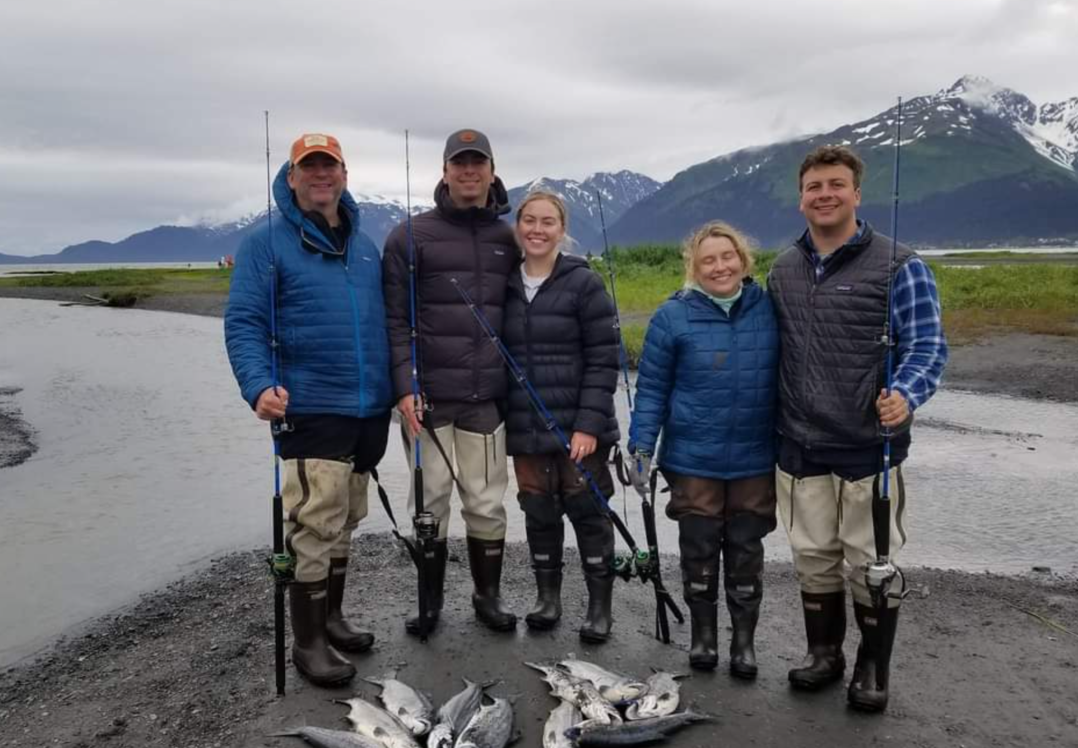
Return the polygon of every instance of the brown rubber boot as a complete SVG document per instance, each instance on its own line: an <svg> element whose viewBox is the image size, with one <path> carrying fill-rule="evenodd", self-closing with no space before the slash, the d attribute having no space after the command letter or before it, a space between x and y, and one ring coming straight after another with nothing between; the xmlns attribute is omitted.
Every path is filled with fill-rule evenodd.
<svg viewBox="0 0 1078 748"><path fill-rule="evenodd" d="M321 686L334 686L343 685L353 678L356 673L354 666L329 643L326 631L327 611L327 580L323 579L316 582L292 582L289 586L290 609L293 635L292 658L297 669L310 683Z"/></svg>
<svg viewBox="0 0 1078 748"><path fill-rule="evenodd" d="M348 562L348 558L331 558L327 591L327 614L326 631L330 643L339 650L357 653L369 650L374 642L373 634L359 630L343 616L342 606Z"/></svg>

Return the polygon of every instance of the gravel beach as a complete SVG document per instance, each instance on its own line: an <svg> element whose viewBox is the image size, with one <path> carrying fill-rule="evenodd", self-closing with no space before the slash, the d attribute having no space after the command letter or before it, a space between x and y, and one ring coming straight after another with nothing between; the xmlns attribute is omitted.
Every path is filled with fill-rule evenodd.
<svg viewBox="0 0 1078 748"><path fill-rule="evenodd" d="M715 723L690 727L670 740L681 747L729 744L769 746L868 745L939 746L1078 745L1078 580L1045 574L1013 577L919 568L907 570L914 593L903 608L895 654L891 706L883 717L849 712L842 685L812 695L788 691L785 671L801 660L804 642L795 576L789 564L769 560L758 644L761 678L753 685L733 680L722 670L683 681L682 702L718 717ZM0 673L0 746L172 746L181 747L301 745L299 739L266 737L297 724L345 729L344 708L330 701L357 693L373 698L378 689L357 679L350 688L328 690L309 686L288 667L288 696L278 699L273 690L272 585L266 570L267 549L253 549L215 559L181 581L68 634L48 649ZM665 646L653 638L654 599L649 586L618 582L615 595L615 638L604 646L581 645L575 633L584 605L582 580L574 550L568 556L564 620L553 632L493 634L475 622L470 603L471 583L462 541L451 540L446 613L437 632L426 645L404 634L403 623L414 598L414 573L407 557L390 535L359 535L355 541L345 606L378 636L374 650L353 658L361 676L377 676L391 669L441 702L459 690L461 678L502 681L491 691L514 699L521 748L541 746L541 725L556 703L524 662L575 655L644 678L652 667L687 673L688 625L673 625L674 644ZM945 386L1036 399L1078 402L1078 339L1012 334L953 349ZM0 389L0 467L24 461L33 451L34 430L20 418L17 390ZM530 605L534 587L523 544L508 548L504 594L519 615ZM141 308L216 316L223 314L223 296L151 297ZM76 300L84 289L0 289L0 295ZM681 586L675 558L666 558L664 567L669 587L680 604ZM858 636L851 621L846 651L851 661ZM720 654L728 634L720 633Z"/></svg>

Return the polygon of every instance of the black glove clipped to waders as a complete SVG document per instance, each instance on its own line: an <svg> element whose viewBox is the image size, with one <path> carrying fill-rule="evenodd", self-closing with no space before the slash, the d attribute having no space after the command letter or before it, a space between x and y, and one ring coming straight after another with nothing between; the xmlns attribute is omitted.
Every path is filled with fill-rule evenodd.
<svg viewBox="0 0 1078 748"><path fill-rule="evenodd" d="M435 539L432 554L427 560L425 585L427 589L428 621L427 630L431 631L439 619L444 602L444 585L448 553L446 539ZM405 622L406 631L410 634L418 636L420 633L419 616L418 612L407 618Z"/></svg>
<svg viewBox="0 0 1078 748"><path fill-rule="evenodd" d="M602 514L596 503L596 498L586 492L568 495L563 498L566 513L574 525L588 596L588 605L585 620L579 631L580 640L593 643L602 643L609 639L612 627L612 593L615 580L614 567L614 531L612 521Z"/></svg>
<svg viewBox="0 0 1078 748"><path fill-rule="evenodd" d="M846 629L845 591L829 593L811 593L802 591L801 595L808 647L808 651L802 665L789 671L788 678L793 687L805 690L816 690L843 677L845 660L842 650Z"/></svg>
<svg viewBox="0 0 1078 748"><path fill-rule="evenodd" d="M690 611L691 631L690 667L699 670L713 670L717 665L717 615L718 581L722 535L722 519L700 515L687 514L679 518L679 540L684 597Z"/></svg>
<svg viewBox="0 0 1078 748"><path fill-rule="evenodd" d="M537 630L550 630L562 616L561 593L563 574L564 526L562 517L563 509L560 498L554 496L520 493L517 498L525 517L527 539L537 586L537 596L535 604L525 618L528 627Z"/></svg>

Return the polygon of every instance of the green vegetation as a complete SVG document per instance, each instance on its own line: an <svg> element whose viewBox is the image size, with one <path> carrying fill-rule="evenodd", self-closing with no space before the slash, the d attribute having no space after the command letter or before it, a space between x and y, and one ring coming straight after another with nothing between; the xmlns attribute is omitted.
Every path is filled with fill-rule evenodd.
<svg viewBox="0 0 1078 748"><path fill-rule="evenodd" d="M108 293L101 293L102 297L127 301L114 304L120 306L131 306L137 299L156 295L175 294L223 294L228 292L231 271L226 269L172 269L151 268L147 269L108 269L67 273L54 273L0 278L0 287L76 288L83 289L108 289Z"/></svg>
<svg viewBox="0 0 1078 748"><path fill-rule="evenodd" d="M1046 261L1030 263L1028 255L994 252L975 255L986 267L950 267L935 259L930 262L938 281L949 339L958 344L1001 331L1020 331L1078 337L1078 264ZM0 287L58 287L78 289L107 298L112 305L129 306L146 297L165 294L227 294L231 271L214 269L111 269L105 270L0 278ZM683 285L684 272L679 247L672 245L646 245L628 249L612 248L617 278L617 296L626 346L631 362L639 356L648 320L658 306ZM762 283L777 253L759 252L754 276ZM595 257L591 263L609 281L603 258Z"/></svg>

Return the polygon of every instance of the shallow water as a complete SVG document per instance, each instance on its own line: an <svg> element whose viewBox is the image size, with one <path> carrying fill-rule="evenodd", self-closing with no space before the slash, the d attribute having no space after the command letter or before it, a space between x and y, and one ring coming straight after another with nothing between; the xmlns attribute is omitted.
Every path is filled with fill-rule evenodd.
<svg viewBox="0 0 1078 748"><path fill-rule="evenodd" d="M0 299L0 387L22 387L15 400L38 433L39 451L24 465L0 470L0 545L7 563L0 586L0 666L39 649L74 624L113 610L201 566L214 554L269 544L273 464L268 430L240 399L225 357L220 319L154 312L59 306L53 302ZM1020 574L1045 564L1058 573L1078 574L1073 538L1078 522L1078 505L1071 490L1078 484L1078 406L943 391L923 410L907 472L911 539L900 559L901 563ZM409 472L396 430L380 470L398 518L404 518ZM636 500L619 492L612 503L617 510L628 507L628 524L641 543L644 539ZM370 515L361 530L384 531L390 526L372 491ZM676 552L676 526L660 516L660 549ZM790 559L781 530L767 538L768 558ZM523 519L510 499L510 539L523 539ZM450 532L463 534L461 519L454 513Z"/></svg>

